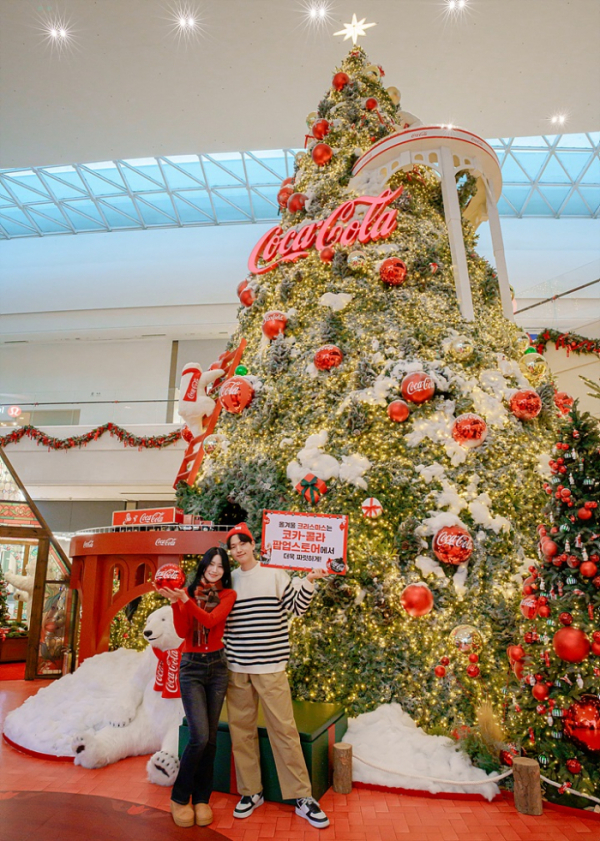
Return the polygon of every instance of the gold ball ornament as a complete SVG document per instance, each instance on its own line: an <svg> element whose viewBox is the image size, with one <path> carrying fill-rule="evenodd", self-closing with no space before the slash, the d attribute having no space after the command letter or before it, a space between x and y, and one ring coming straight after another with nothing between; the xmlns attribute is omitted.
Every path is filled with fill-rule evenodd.
<svg viewBox="0 0 600 841"><path fill-rule="evenodd" d="M367 77L373 81L378 81L381 77L381 73L378 67L374 64L367 66L363 72L363 75Z"/></svg>
<svg viewBox="0 0 600 841"><path fill-rule="evenodd" d="M457 650L461 653L474 653L479 651L483 646L483 639L480 633L474 626L465 624L457 626L450 632L450 641Z"/></svg>
<svg viewBox="0 0 600 841"><path fill-rule="evenodd" d="M314 123L318 118L318 112L314 111L308 114L306 118L306 124L309 129L311 128Z"/></svg>
<svg viewBox="0 0 600 841"><path fill-rule="evenodd" d="M219 439L214 435L208 435L204 440L203 444L204 450L206 454L212 454L218 449L219 445Z"/></svg>
<svg viewBox="0 0 600 841"><path fill-rule="evenodd" d="M367 259L367 255L363 252L358 250L352 252L348 255L347 262L348 268L354 271L359 270L365 266Z"/></svg>
<svg viewBox="0 0 600 841"><path fill-rule="evenodd" d="M513 344L515 348L518 355L521 356L531 347L531 340L529 334L525 332L518 335Z"/></svg>
<svg viewBox="0 0 600 841"><path fill-rule="evenodd" d="M298 166L301 166L304 161L306 158L306 153L302 150L298 151L295 156L295 161Z"/></svg>
<svg viewBox="0 0 600 841"><path fill-rule="evenodd" d="M446 349L446 354L452 361L463 362L468 360L472 357L474 350L474 345L468 337L464 336L456 336L451 340Z"/></svg>
<svg viewBox="0 0 600 841"><path fill-rule="evenodd" d="M396 86L391 86L386 89L389 96L395 106L397 106L400 104L401 96L400 90Z"/></svg>
<svg viewBox="0 0 600 841"><path fill-rule="evenodd" d="M531 385L538 386L545 380L548 375L549 367L547 362L541 354L534 352L534 353L525 353L519 362L519 367Z"/></svg>

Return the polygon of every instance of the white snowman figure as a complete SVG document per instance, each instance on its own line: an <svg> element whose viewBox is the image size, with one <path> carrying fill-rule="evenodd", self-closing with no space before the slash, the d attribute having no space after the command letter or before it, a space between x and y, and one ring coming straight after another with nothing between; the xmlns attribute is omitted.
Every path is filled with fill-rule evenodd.
<svg viewBox="0 0 600 841"><path fill-rule="evenodd" d="M214 367L203 373L199 363L192 362L185 365L182 372L180 386L180 394L178 408L179 415L184 419L191 432L197 437L203 433L206 419L213 413L216 403L206 392L208 386L224 375L224 369Z"/></svg>

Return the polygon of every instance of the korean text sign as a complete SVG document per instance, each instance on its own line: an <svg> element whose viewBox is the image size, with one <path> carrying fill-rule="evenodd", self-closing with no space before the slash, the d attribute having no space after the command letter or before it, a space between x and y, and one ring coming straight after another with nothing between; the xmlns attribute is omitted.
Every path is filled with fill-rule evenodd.
<svg viewBox="0 0 600 841"><path fill-rule="evenodd" d="M321 569L331 573L344 575L347 570L346 558L347 554L348 520L347 515L332 515L271 511L264 511L263 518L261 564L276 567L307 571Z"/></svg>

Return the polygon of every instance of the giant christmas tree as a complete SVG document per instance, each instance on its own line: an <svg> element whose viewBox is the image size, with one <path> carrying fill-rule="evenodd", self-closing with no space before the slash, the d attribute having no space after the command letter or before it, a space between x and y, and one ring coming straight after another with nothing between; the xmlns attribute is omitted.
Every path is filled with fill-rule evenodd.
<svg viewBox="0 0 600 841"><path fill-rule="evenodd" d="M323 582L307 616L294 625L291 676L296 697L343 701L354 714L394 699L420 724L441 727L470 722L483 698L501 703L500 656L513 635L517 572L533 553L532 535L542 492L537 470L539 453L549 449L555 412L545 361L535 353L523 358L529 340L502 313L498 281L492 268L474 252L476 237L469 223L462 223L475 318L464 318L458 305L441 184L433 169L415 164L398 168L376 194L364 199L351 188L352 167L375 143L407 128L397 89L383 87L381 69L371 65L363 50L355 46L336 73L315 114L310 115L307 150L297 156L297 172L280 188L281 229L262 238L251 258L252 272L238 289L243 306L230 347L248 341L236 379L221 391L223 410L193 488L181 483L177 498L185 510L222 524L245 520L258 538L263 509L349 514L348 574ZM473 196L474 178L468 173L457 173L457 188L461 207Z"/></svg>

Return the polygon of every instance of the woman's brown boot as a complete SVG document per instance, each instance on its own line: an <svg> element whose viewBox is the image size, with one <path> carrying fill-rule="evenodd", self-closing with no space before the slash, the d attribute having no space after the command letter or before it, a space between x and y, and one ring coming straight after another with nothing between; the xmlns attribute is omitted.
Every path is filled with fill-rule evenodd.
<svg viewBox="0 0 600 841"><path fill-rule="evenodd" d="M194 805L195 815L195 821L197 826L206 826L213 822L213 813L211 808L208 804L202 803Z"/></svg>
<svg viewBox="0 0 600 841"><path fill-rule="evenodd" d="M170 804L172 817L175 824L180 827L191 827L195 825L195 814L194 809L190 804L182 805L171 800Z"/></svg>

